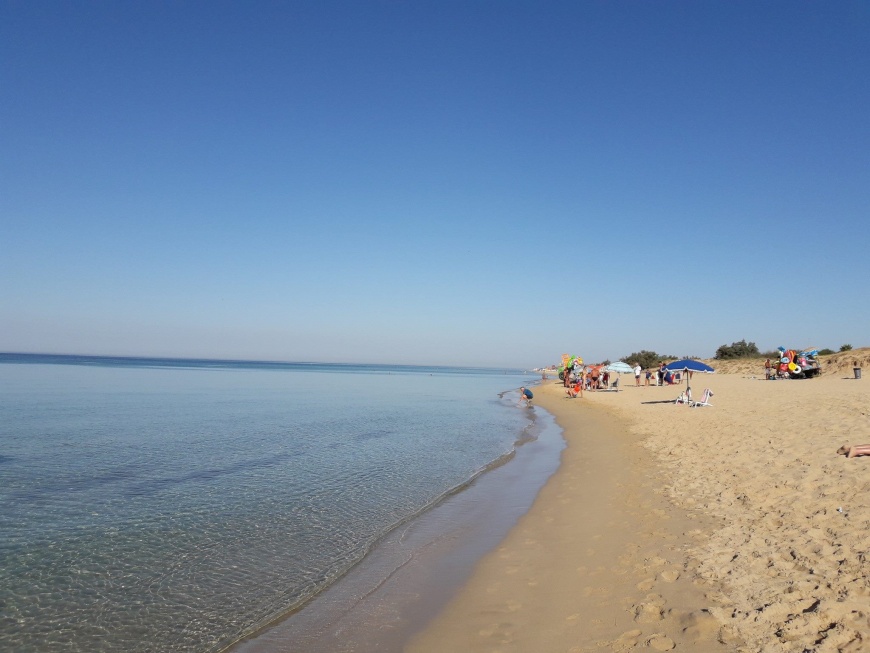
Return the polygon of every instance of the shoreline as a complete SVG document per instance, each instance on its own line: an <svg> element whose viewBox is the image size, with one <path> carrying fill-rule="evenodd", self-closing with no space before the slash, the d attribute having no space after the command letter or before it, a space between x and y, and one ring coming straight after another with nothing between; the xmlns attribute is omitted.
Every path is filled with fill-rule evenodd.
<svg viewBox="0 0 870 653"><path fill-rule="evenodd" d="M548 481L531 508L502 543L485 557L461 592L405 649L411 653L432 653L445 650L480 651L596 651L608 646L615 650L627 650L638 645L666 651L682 643L689 650L705 652L735 650L720 642L719 626L709 609L709 598L689 579L696 564L687 553L690 546L714 525L705 518L676 509L656 489L663 483L656 466L625 419L615 419L612 412L592 401L566 398L560 382L549 380L536 387L536 403L554 415L567 443L559 469Z"/></svg>
<svg viewBox="0 0 870 653"><path fill-rule="evenodd" d="M382 653L386 651L400 651L411 635L424 627L433 613L442 609L469 577L480 558L497 545L531 505L541 488L557 468L564 441L552 415L540 412L531 420L538 435L530 439L520 437L510 460L489 468L427 510L388 532L364 558L339 579L296 610L274 620L226 649L227 653L332 653L339 650L357 653Z"/></svg>
<svg viewBox="0 0 870 653"><path fill-rule="evenodd" d="M411 653L462 650L467 652L641 650L816 652L865 650L870 643L870 554L866 532L870 531L870 458L847 459L835 453L839 445L870 443L869 385L835 374L804 381L765 382L744 374L694 375L693 388L698 397L705 386L715 391L711 407L692 409L672 403L683 387L635 387L626 383L619 392L588 393L584 399L566 399L560 383L547 381L536 392L536 402L554 414L568 444L558 471L550 479L533 506L497 549L486 556L457 597L406 648ZM603 432L584 431L583 415L603 422Z"/></svg>

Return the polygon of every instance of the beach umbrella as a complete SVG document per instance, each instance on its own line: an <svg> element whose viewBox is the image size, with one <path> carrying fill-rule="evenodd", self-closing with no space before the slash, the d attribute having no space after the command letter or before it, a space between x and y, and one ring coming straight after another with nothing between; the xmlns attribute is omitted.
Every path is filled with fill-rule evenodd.
<svg viewBox="0 0 870 653"><path fill-rule="evenodd" d="M688 372L712 373L716 371L711 367L700 361L691 359L681 359L667 364L664 369L672 372L679 371L686 372L687 391L690 391L689 379Z"/></svg>
<svg viewBox="0 0 870 653"><path fill-rule="evenodd" d="M673 361L665 366L665 369L672 371L681 371L686 370L694 372L712 373L716 370L708 365L700 361L691 359L683 359L681 360Z"/></svg>
<svg viewBox="0 0 870 653"><path fill-rule="evenodd" d="M619 373L633 373L634 369L629 365L622 361L618 361L608 365L605 369L610 372Z"/></svg>

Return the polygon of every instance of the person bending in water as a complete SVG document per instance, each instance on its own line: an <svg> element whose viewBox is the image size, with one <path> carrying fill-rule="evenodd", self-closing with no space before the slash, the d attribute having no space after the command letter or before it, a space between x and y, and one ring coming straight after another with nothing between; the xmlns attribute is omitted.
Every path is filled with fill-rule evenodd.
<svg viewBox="0 0 870 653"><path fill-rule="evenodd" d="M525 400L527 406L531 406L531 402L533 398L533 393L528 389L524 387L521 387L521 401Z"/></svg>
<svg viewBox="0 0 870 653"><path fill-rule="evenodd" d="M870 444L860 445L853 445L845 444L837 450L837 454L846 454L847 458L852 458L866 455L870 455Z"/></svg>

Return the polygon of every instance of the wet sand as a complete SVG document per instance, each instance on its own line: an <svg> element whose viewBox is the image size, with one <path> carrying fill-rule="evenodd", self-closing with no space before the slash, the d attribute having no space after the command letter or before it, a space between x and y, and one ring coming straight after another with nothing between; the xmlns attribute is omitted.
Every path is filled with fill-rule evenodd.
<svg viewBox="0 0 870 653"><path fill-rule="evenodd" d="M449 496L437 505L389 532L357 566L299 610L272 623L230 649L234 653L378 653L399 652L412 633L419 631L435 613L442 609L468 578L479 559L499 543L520 517L528 511L538 492L557 468L564 441L550 414L532 411L533 422L510 460L483 473L466 487Z"/></svg>
<svg viewBox="0 0 870 653"><path fill-rule="evenodd" d="M835 453L842 443L870 443L870 384L830 368L822 378L802 381L764 381L752 369L731 374L695 375L692 388L696 399L706 386L713 390L712 407L690 408L672 403L683 387L634 387L634 379L624 374L622 392L589 393L582 399L565 399L561 385L551 381L536 390L536 403L554 413L568 443L559 470L544 487L533 506L498 548L485 557L458 595L405 649L413 653L444 651L493 652L674 650L697 651L870 651L870 457L848 459Z"/></svg>

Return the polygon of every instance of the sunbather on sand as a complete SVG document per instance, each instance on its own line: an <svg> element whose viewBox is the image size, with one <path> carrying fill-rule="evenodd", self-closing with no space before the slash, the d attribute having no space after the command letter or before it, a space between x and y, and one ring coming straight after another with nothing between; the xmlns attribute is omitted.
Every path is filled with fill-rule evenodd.
<svg viewBox="0 0 870 653"><path fill-rule="evenodd" d="M860 445L853 445L845 444L837 450L837 454L846 454L848 458L852 458L866 455L870 455L870 444Z"/></svg>

